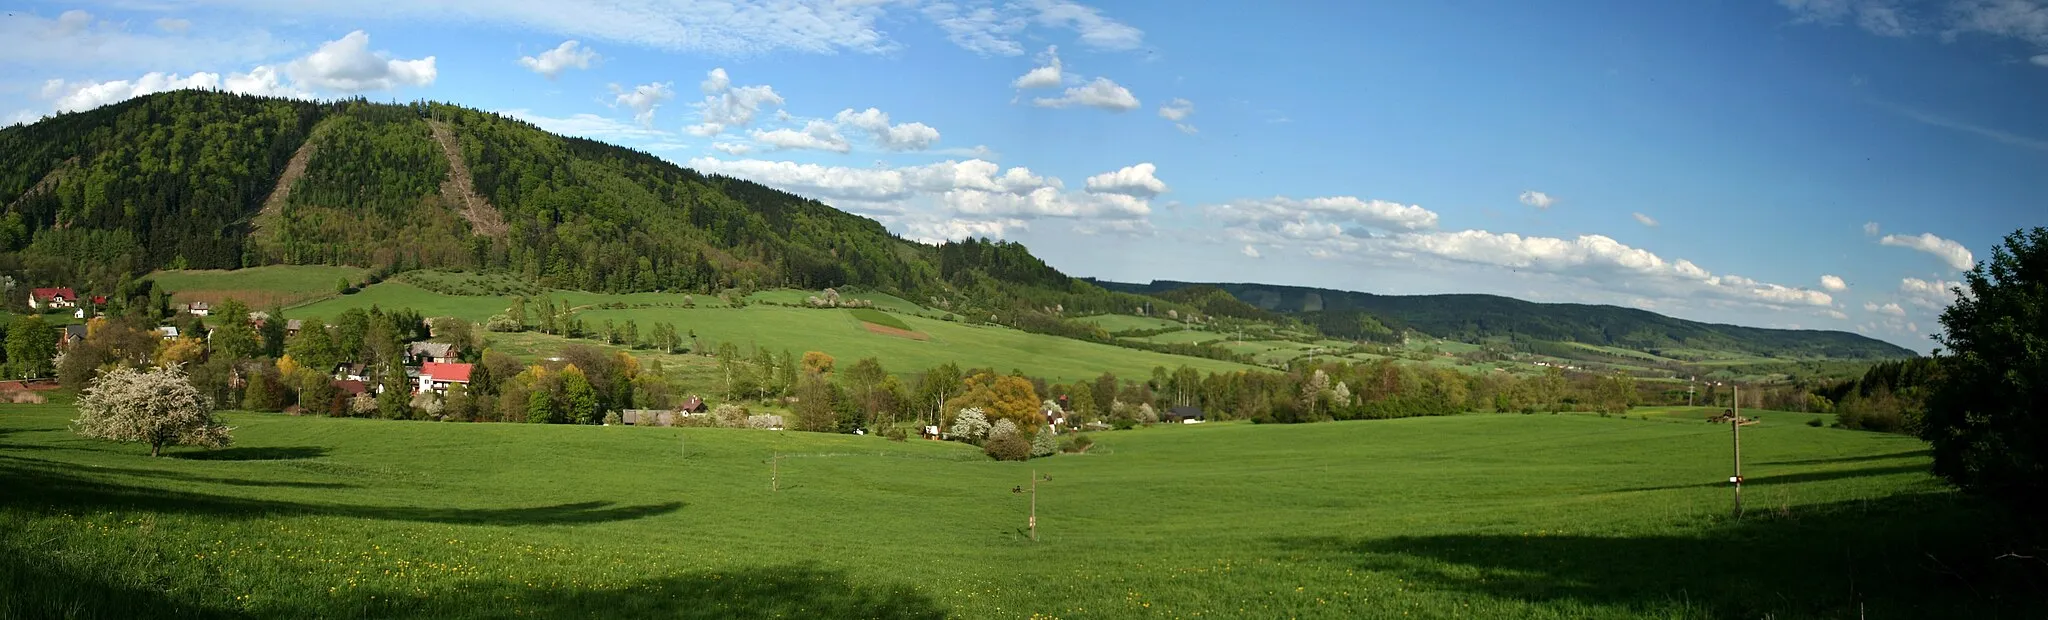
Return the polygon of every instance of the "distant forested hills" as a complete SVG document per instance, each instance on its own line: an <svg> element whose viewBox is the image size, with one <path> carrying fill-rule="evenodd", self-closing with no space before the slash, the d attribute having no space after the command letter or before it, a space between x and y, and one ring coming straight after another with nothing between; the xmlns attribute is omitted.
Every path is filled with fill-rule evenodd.
<svg viewBox="0 0 2048 620"><path fill-rule="evenodd" d="M1171 299L1197 297L1201 291L1223 291L1249 309L1295 317L1329 335L1376 341L1405 330L1468 343L1493 339L1579 343L1626 348L1677 359L1692 359L1698 351L1747 353L1762 357L1797 358L1880 359L1916 357L1911 350L1856 334L1837 331L1770 329L1694 322L1636 309L1604 305L1530 302L1496 295L1462 294L1397 296L1304 287L1241 283L1196 283L1165 281L1137 284L1089 280L1107 289Z"/></svg>
<svg viewBox="0 0 2048 620"><path fill-rule="evenodd" d="M1129 309L1145 300L1100 289L1060 274L1014 242L970 240L934 246L898 238L875 221L742 179L698 173L636 150L548 133L523 121L459 106L427 102L399 105L353 100L318 102L177 90L0 130L0 270L35 286L70 286L92 291L125 290L121 283L160 268L239 268L273 264L352 265L387 273L422 268L504 271L557 288L612 292L863 286L976 316L1037 314Z"/></svg>

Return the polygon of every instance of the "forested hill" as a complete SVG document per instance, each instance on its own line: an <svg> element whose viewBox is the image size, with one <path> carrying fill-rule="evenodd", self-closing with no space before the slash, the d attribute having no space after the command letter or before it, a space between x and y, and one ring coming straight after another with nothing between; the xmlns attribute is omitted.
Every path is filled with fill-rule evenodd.
<svg viewBox="0 0 2048 620"><path fill-rule="evenodd" d="M1108 293L1053 270L1016 243L970 241L934 246L899 239L875 221L744 180L698 173L639 151L549 133L515 119L443 103L376 104L358 100L316 102L175 90L0 131L0 270L34 285L110 291L129 279L159 268L232 268L270 264L339 264L394 271L418 268L503 269L558 288L616 292L659 290L714 291L779 286L819 289L853 284L948 307L1003 313L1061 305L1071 310L1130 307L1135 297Z"/></svg>
<svg viewBox="0 0 2048 620"><path fill-rule="evenodd" d="M1603 305L1531 302L1487 294L1456 294L1397 296L1304 287L1238 283L1199 283L1155 281L1145 285L1088 280L1110 290L1158 296L1188 289L1219 289L1257 309L1294 316L1333 335L1368 336L1381 324L1389 334L1406 329L1437 337L1467 342L1504 338L1514 340L1570 342L1625 348L1683 359L1687 350L1735 351L1773 357L1879 359L1916 357L1911 350L1856 334L1837 331L1769 329L1688 321L1637 309ZM1344 333L1364 324L1361 333Z"/></svg>

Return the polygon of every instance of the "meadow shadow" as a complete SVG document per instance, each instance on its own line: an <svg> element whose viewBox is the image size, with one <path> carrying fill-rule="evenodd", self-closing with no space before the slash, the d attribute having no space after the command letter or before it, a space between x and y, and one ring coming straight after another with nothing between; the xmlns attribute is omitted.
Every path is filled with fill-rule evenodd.
<svg viewBox="0 0 2048 620"><path fill-rule="evenodd" d="M189 460L227 461L254 461L307 459L325 456L329 452L328 448L313 446L295 446L291 447L233 447L213 450L169 452L165 455L174 458Z"/></svg>
<svg viewBox="0 0 2048 620"><path fill-rule="evenodd" d="M76 474L57 462L0 455L0 507L85 510L137 509L232 518L252 518L276 514L311 514L386 520L481 525L569 525L631 520L675 512L685 505L681 502L622 506L608 501L591 501L516 508L493 508L378 506L260 499L130 485ZM348 485L278 481L249 481L189 476L181 473L119 468L93 468L97 471L244 486L297 486L313 488L335 488Z"/></svg>
<svg viewBox="0 0 2048 620"><path fill-rule="evenodd" d="M1759 463L1765 465L1811 465L1876 461L1906 458L1926 457L1931 455L1931 451L1924 449L1920 449L1882 454L1820 458L1774 461Z"/></svg>
<svg viewBox="0 0 2048 620"><path fill-rule="evenodd" d="M1717 515L1695 535L1603 536L1533 532L1521 534L1456 534L1365 539L1345 537L1292 537L1277 541L1284 554L1340 564L1356 570L1387 573L1428 587L1548 606L1563 602L1618 610L1629 615L1671 617L1845 617L2048 618L2048 568L1995 559L2024 536L2025 526L1976 502L1948 494L1929 494L1794 508L1788 514L1756 513L1739 520Z"/></svg>
<svg viewBox="0 0 2048 620"><path fill-rule="evenodd" d="M1746 476L1743 481L1744 487L1780 484L1786 484L1830 481L1872 476L1879 476L1906 473L1924 473L1930 470L1924 463L1855 469L1792 473L1750 477ZM1624 489L1620 492L1639 492L1699 488L1726 488L1732 485L1724 478L1710 482Z"/></svg>

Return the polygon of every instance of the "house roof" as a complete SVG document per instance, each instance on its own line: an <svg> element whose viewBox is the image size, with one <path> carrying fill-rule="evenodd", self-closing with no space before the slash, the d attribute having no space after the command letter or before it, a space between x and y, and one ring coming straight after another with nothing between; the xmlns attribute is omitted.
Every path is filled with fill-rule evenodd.
<svg viewBox="0 0 2048 620"><path fill-rule="evenodd" d="M363 381L347 380L337 380L332 382L332 385L348 395L361 395L366 394L368 390L367 386Z"/></svg>
<svg viewBox="0 0 2048 620"><path fill-rule="evenodd" d="M157 331L161 334L168 337L175 337L179 336L179 331L177 327L173 326L161 326Z"/></svg>
<svg viewBox="0 0 2048 620"><path fill-rule="evenodd" d="M410 343L407 351L414 356L422 355L439 358L452 357L454 348L453 344L447 343L421 341Z"/></svg>
<svg viewBox="0 0 2048 620"><path fill-rule="evenodd" d="M424 364L420 371L421 376L429 377L435 382L450 382L469 383L473 365L464 363L443 363L429 362Z"/></svg>
<svg viewBox="0 0 2048 620"><path fill-rule="evenodd" d="M210 305L206 302L200 301L195 301L188 305L190 309L202 310L209 309Z"/></svg>
<svg viewBox="0 0 2048 620"><path fill-rule="evenodd" d="M1203 412L1200 408L1191 406L1177 406L1169 409L1168 414L1184 417L1203 417Z"/></svg>
<svg viewBox="0 0 2048 620"><path fill-rule="evenodd" d="M287 330L291 330L295 331L302 329L303 321L300 319L287 319L286 326Z"/></svg>
<svg viewBox="0 0 2048 620"><path fill-rule="evenodd" d="M35 288L31 290L32 298L40 300L47 300L55 298L72 299L76 299L76 295L71 288Z"/></svg>
<svg viewBox="0 0 2048 620"><path fill-rule="evenodd" d="M86 337L89 333L88 326L84 324L69 324L64 327L67 336L71 338L82 339Z"/></svg>

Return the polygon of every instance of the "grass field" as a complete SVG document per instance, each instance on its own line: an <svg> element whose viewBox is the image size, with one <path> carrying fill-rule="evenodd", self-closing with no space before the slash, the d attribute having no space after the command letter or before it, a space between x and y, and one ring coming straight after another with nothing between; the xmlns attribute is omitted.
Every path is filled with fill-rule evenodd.
<svg viewBox="0 0 2048 620"><path fill-rule="evenodd" d="M910 326L900 319L887 313L873 309L862 308L849 310L849 315L860 321L890 328L908 331L913 331Z"/></svg>
<svg viewBox="0 0 2048 620"><path fill-rule="evenodd" d="M173 301L177 303L200 301L216 303L231 297L238 299L257 309L279 306L287 306L308 300L336 294L337 282L345 279L351 282L359 281L365 272L361 268L329 266L268 266L235 270L181 270L159 271L149 276L162 288L173 293Z"/></svg>
<svg viewBox="0 0 2048 620"><path fill-rule="evenodd" d="M1125 331L1161 329L1181 326L1181 322L1152 317L1142 317L1129 315L1105 314L1075 318L1075 320L1101 327L1105 330L1113 333Z"/></svg>
<svg viewBox="0 0 2048 620"><path fill-rule="evenodd" d="M1768 422L1744 430L1749 517L1728 518L1726 428L1702 424L1577 416L1484 415L1289 426L1218 424L1099 433L1096 450L1023 464L989 462L967 445L788 432L403 422L233 414L237 447L150 458L143 447L82 441L65 432L63 406L0 406L0 617L475 617L479 618L1222 617L1783 618L2042 617L2043 597L2004 595L1983 577L1967 587L1929 572L1931 565L1981 550L1972 535L1980 511L1927 476L1924 445L1911 438ZM1012 492L1035 471L1052 478L1038 487L1039 543L1026 536L1028 496Z"/></svg>

